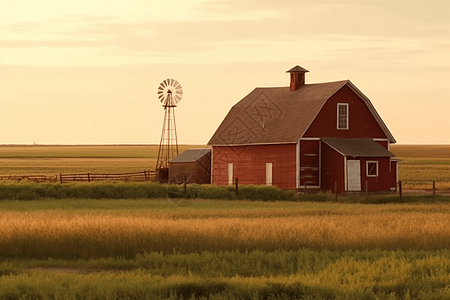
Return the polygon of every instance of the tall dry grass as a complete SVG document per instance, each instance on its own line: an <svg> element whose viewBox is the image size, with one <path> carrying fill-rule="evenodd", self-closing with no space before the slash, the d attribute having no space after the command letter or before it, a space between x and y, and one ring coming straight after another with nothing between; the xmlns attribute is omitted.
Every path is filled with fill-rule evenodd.
<svg viewBox="0 0 450 300"><path fill-rule="evenodd" d="M179 253L231 251L237 250L242 252L256 250L270 251L279 250L294 250L302 248L340 250L348 249L361 250L379 249L388 250L427 250L450 249L450 215L446 213L424 213L416 212L400 214L371 214L288 217L238 218L239 217L190 219L182 218L155 218L141 215L73 214L50 212L23 213L8 212L0 214L0 255L5 257L68 258L130 257L146 252Z"/></svg>

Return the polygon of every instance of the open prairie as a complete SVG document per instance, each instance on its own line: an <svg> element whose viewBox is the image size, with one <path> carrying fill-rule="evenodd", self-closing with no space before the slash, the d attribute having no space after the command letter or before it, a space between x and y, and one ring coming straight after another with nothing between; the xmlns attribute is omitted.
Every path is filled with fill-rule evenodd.
<svg viewBox="0 0 450 300"><path fill-rule="evenodd" d="M22 183L4 184L9 190L22 189L21 199L34 199L38 192L48 192L55 197L23 201L3 199L0 203L0 299L286 299L437 299L450 297L450 198L445 196L431 198L415 196L414 204L346 204L346 198L341 198L339 203L331 203L333 197L324 197L324 203L312 202L197 200L190 207L181 207L166 199L135 198L112 200L108 191L112 186L88 185L101 199L59 199L61 187L81 193L84 186L73 185ZM157 154L157 146L0 146L0 174L10 175L74 173L116 173L153 169ZM424 179L425 174L436 180L448 178L450 157L445 146L428 146L424 148L398 145L391 148L400 160L400 179ZM126 194L122 185L133 187L133 183L122 183L114 187ZM37 189L34 193L24 194L24 188ZM182 146L180 152L185 149L200 146ZM139 196L140 188L131 189Z"/></svg>
<svg viewBox="0 0 450 300"><path fill-rule="evenodd" d="M118 173L139 172L145 170L154 170L158 153L158 145L77 145L73 146L67 145L2 145L0 149L0 175L55 175L61 173ZM401 162L399 164L399 179L405 182L412 181L428 181L425 185L430 186L432 180L436 180L439 188L450 188L450 145L392 145L391 150ZM205 147L200 145L179 145L180 154L187 149Z"/></svg>
<svg viewBox="0 0 450 300"><path fill-rule="evenodd" d="M431 187L431 181L435 179L438 188L446 189L450 188L450 145L392 145L391 150L401 162L399 164L399 179L407 183L410 182L406 187L422 188ZM417 182L418 181L427 181L423 183Z"/></svg>
<svg viewBox="0 0 450 300"><path fill-rule="evenodd" d="M158 154L158 145L45 145L2 145L0 148L0 175L55 175L61 173L121 173L138 172L146 170L154 170ZM181 153L187 149L192 148L205 147L199 146L179 145L179 152Z"/></svg>

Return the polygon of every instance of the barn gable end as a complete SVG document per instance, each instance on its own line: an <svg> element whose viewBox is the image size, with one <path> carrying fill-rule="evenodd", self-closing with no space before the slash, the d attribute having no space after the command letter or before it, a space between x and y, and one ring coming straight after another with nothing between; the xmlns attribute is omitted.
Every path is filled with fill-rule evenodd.
<svg viewBox="0 0 450 300"><path fill-rule="evenodd" d="M369 137L386 140L390 138L380 125L374 115L369 109L366 103L346 85L328 99L321 109L318 114L302 137L329 137L352 138L364 138ZM339 104L348 104L348 129L338 129L337 122L337 110Z"/></svg>

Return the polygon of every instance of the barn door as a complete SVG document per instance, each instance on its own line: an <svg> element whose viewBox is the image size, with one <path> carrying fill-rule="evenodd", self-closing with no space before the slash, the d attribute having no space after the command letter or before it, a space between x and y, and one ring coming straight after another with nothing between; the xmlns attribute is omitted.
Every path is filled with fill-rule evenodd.
<svg viewBox="0 0 450 300"><path fill-rule="evenodd" d="M348 160L347 163L347 181L348 191L361 191L361 177L360 164L360 160Z"/></svg>
<svg viewBox="0 0 450 300"><path fill-rule="evenodd" d="M272 185L272 175L273 167L272 163L266 163L266 185Z"/></svg>
<svg viewBox="0 0 450 300"><path fill-rule="evenodd" d="M233 163L228 163L228 185L233 185Z"/></svg>

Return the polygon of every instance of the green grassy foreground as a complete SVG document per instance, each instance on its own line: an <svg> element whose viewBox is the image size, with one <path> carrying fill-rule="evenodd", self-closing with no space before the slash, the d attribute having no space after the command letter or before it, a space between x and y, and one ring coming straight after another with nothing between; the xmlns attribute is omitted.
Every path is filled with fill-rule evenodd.
<svg viewBox="0 0 450 300"><path fill-rule="evenodd" d="M179 254L166 255L151 253L139 256L132 260L114 259L79 261L56 261L52 260L32 261L12 261L0 263L0 299L219 299L445 299L450 297L449 283L450 260L448 251L428 252L404 251L321 252L302 249L297 251L283 252L284 251L240 253L236 252Z"/></svg>
<svg viewBox="0 0 450 300"><path fill-rule="evenodd" d="M195 199L199 198L208 199L233 200L235 199L252 200L297 200L295 191L287 191L271 186L241 185L237 195L234 186L196 185L192 184L188 185L185 192L183 185L173 185L161 184L153 182L116 182L112 181L108 182L76 183L64 184L56 183L12 182L4 181L0 183L0 200L5 199L17 200L58 199L78 198L79 199L136 199L177 198ZM321 195L326 199L330 198L331 194L327 196ZM318 200L320 196L316 196Z"/></svg>
<svg viewBox="0 0 450 300"><path fill-rule="evenodd" d="M450 197L445 195L427 196L423 195L419 197L408 195L401 197L397 194L392 193L386 194L372 194L367 197L355 196L338 196L336 201L335 195L327 193L305 194L298 194L292 190L282 190L273 186L241 185L237 194L234 186L198 185L192 184L188 185L185 192L183 185L170 185L151 182L91 182L62 184L58 183L45 183L0 181L0 200L28 200L51 199L149 199L168 198L175 199L182 204L188 204L196 199L239 200L288 201L298 201L353 203L378 204L385 203L438 202L447 202Z"/></svg>
<svg viewBox="0 0 450 300"><path fill-rule="evenodd" d="M0 200L0 222L3 222L0 243L0 299L273 299L450 299L450 247L446 246L450 208L448 203L430 203L427 198L417 197L415 203L382 205L333 203L328 202L236 201L198 200L188 207L179 207L168 199L101 199L97 200L79 199ZM166 232L158 237L163 240L158 251L144 251L132 256L126 255L132 245L133 233L141 230L141 224L156 226L147 232ZM377 228L385 232L387 239L390 231L402 234L401 240L393 236L390 250L378 250L376 244L367 244L366 249L354 250L352 246L346 246L343 232L349 232L348 238L354 235L357 240L365 239L371 231L375 242L379 236ZM443 231L436 234L435 249L428 251L414 249L396 250L410 239L412 245L418 245L423 238L419 231L429 229L423 233L429 237L438 226L431 223L427 225L425 221L442 223ZM290 242L291 236L284 234L270 235L283 225L290 231L306 226L313 225L302 234L306 246L282 251L283 243ZM68 235L86 245L79 248L91 251L87 257L58 258L58 246L64 249ZM314 249L315 245L326 242L348 222L350 226L344 227L338 242L345 246L340 250ZM263 242L261 246L273 250L246 250L232 247L241 237L244 242L259 236ZM200 246L215 237L227 240L226 247L232 246L229 250L202 251ZM185 241L194 248L165 249L164 239L181 241L186 234L194 234ZM94 259L97 251L123 245L123 252ZM49 253L39 258L33 258L26 254L35 246L39 253ZM101 237L92 249L87 242L96 236ZM11 248L6 247L13 241L22 242ZM251 224L255 224L254 231L244 231ZM203 241L196 238L203 235L208 237ZM126 226L132 226L133 231L126 231ZM270 239L281 237L277 243ZM86 228L78 225L88 223ZM159 245L156 238L153 243Z"/></svg>

